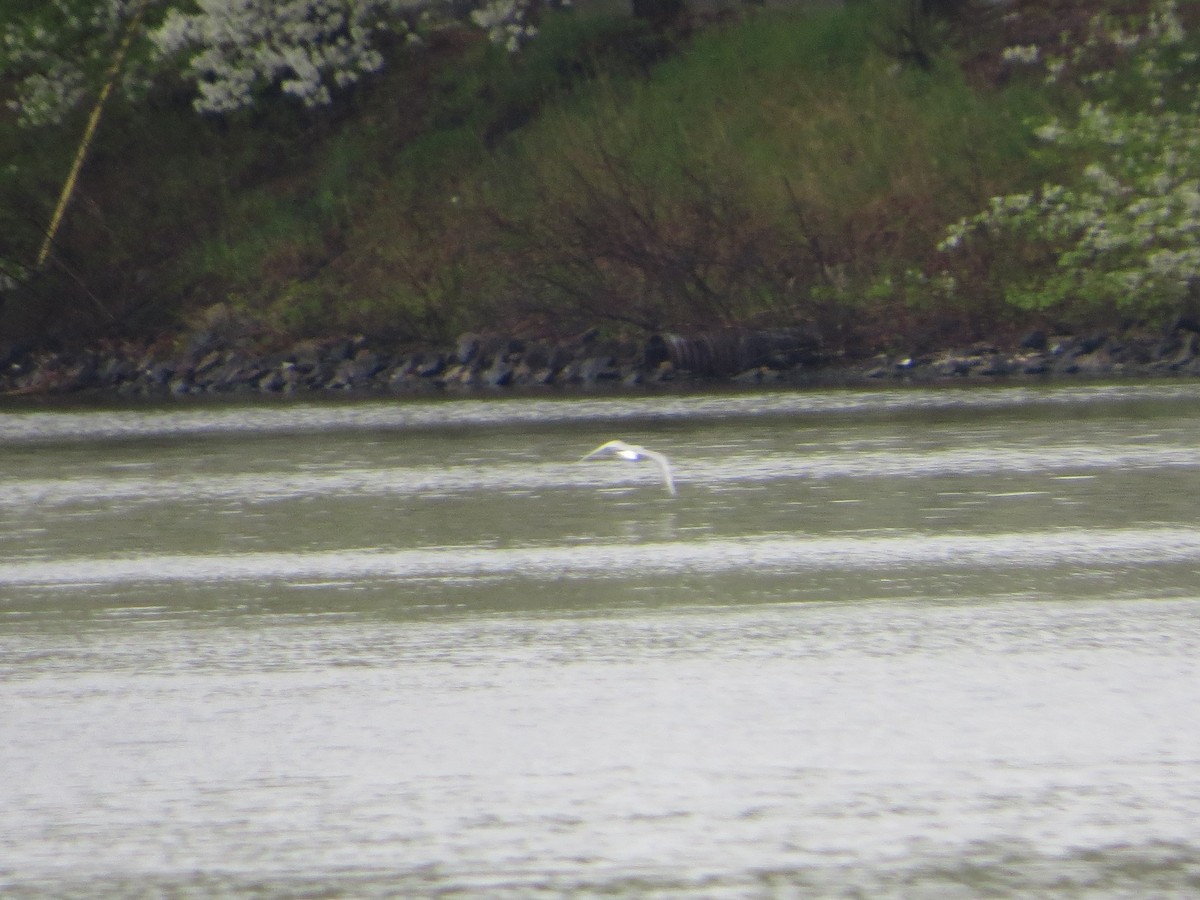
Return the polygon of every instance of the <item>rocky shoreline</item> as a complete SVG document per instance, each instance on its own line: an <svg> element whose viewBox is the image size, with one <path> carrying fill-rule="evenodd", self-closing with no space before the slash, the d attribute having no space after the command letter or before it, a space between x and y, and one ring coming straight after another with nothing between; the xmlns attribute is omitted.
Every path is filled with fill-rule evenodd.
<svg viewBox="0 0 1200 900"><path fill-rule="evenodd" d="M934 384L1006 379L1200 377L1200 326L1182 323L1162 332L1098 332L1083 336L1032 332L1012 348L980 344L933 353L882 355L856 360L829 354L818 337L800 330L731 329L686 335L657 333L642 343L606 341L594 330L567 341L525 340L503 335L463 335L453 348L402 350L359 336L304 341L281 349L261 350L220 328L192 334L183 350L117 343L76 350L32 350L0 346L0 395L42 397L80 395L119 398L211 397L228 395L272 397L353 394L401 395L444 392L501 392L507 389L626 389L652 386L751 385L847 385L895 382Z"/></svg>

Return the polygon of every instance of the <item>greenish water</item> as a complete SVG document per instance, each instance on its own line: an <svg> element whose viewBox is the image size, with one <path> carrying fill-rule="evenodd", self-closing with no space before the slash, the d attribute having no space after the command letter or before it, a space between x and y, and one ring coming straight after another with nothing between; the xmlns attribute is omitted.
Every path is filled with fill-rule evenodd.
<svg viewBox="0 0 1200 900"><path fill-rule="evenodd" d="M353 896L977 896L986 892L1098 896L1189 895L1200 883L1200 527L1200 386L1164 384L1124 387L736 394L718 396L0 411L0 890L12 896L342 895ZM671 498L653 464L578 458L616 436L668 454L680 492Z"/></svg>

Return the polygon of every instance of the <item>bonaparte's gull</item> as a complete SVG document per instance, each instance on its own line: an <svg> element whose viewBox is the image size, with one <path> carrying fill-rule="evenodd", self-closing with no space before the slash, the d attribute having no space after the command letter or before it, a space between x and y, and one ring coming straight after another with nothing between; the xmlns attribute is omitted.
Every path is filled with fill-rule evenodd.
<svg viewBox="0 0 1200 900"><path fill-rule="evenodd" d="M665 485L669 493L673 496L677 494L669 461L663 454L619 440L612 440L603 444L581 458L580 462L585 461L599 455L610 452L622 459L630 461L650 460L657 464L662 473Z"/></svg>

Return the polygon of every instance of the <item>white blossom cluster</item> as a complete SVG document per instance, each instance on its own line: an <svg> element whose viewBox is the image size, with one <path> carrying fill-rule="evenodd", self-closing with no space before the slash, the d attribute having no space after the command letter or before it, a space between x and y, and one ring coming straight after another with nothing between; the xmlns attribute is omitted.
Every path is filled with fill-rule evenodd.
<svg viewBox="0 0 1200 900"><path fill-rule="evenodd" d="M282 91L301 100L307 107L330 103L331 87L344 88L382 67L384 59L373 43L381 31L405 32L407 27L404 15L413 7L405 0L196 0L193 13L172 8L150 38L164 57L185 59L185 70L197 82L196 110L203 112L229 112L252 104L263 86L278 84Z"/></svg>
<svg viewBox="0 0 1200 900"><path fill-rule="evenodd" d="M1041 245L1051 249L1056 265L1050 273L1040 273L1009 288L1009 300L1025 308L1046 308L1081 303L1167 314L1200 289L1200 97L1196 92L1197 55L1181 48L1185 38L1172 2L1159 2L1144 30L1113 32L1113 45L1133 54L1133 72L1153 98L1143 109L1130 110L1112 100L1083 102L1075 122L1050 121L1037 130L1038 138L1063 151L1065 159L1082 161L1076 178L1065 184L1046 184L1040 191L992 198L987 209L950 227L938 247L944 253L956 251L976 234L1015 238L1022 246ZM1168 106L1163 99L1168 92L1181 93L1189 99ZM1094 87L1103 87L1117 83L1110 75L1091 79Z"/></svg>
<svg viewBox="0 0 1200 900"><path fill-rule="evenodd" d="M1035 44L1010 46L1002 51L1001 60L1009 66L1033 66L1042 63L1047 84L1058 83L1070 70L1087 68L1089 57L1095 55L1098 49L1112 49L1128 54L1145 47L1160 47L1181 43L1184 38L1184 30L1177 13L1176 0L1157 0L1141 21L1134 23L1119 21L1111 16L1102 14L1094 18L1087 39L1062 50L1065 55L1057 55L1050 46L1039 46ZM1108 73L1101 71L1084 78L1084 83L1105 79ZM1065 44L1071 36L1064 31L1060 38L1060 44Z"/></svg>
<svg viewBox="0 0 1200 900"><path fill-rule="evenodd" d="M1002 60L1008 63L1031 65L1036 64L1040 57L1040 47L1036 45L1019 45L1008 47L1003 50L1001 56Z"/></svg>
<svg viewBox="0 0 1200 900"><path fill-rule="evenodd" d="M471 20L479 27L483 29L494 43L502 44L511 52L518 50L523 43L536 35L537 29L530 21L531 4L526 0L493 0L471 13Z"/></svg>

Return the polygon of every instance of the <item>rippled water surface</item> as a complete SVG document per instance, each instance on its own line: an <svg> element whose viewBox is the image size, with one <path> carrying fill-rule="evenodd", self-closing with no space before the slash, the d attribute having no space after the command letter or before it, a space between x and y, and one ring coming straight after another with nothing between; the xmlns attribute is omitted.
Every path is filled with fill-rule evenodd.
<svg viewBox="0 0 1200 900"><path fill-rule="evenodd" d="M1197 896L1200 880L1200 385L900 391L104 409L0 408L0 894L7 896L567 896L754 897ZM652 464L578 458L614 436L647 445L671 457L680 494L671 498Z"/></svg>

